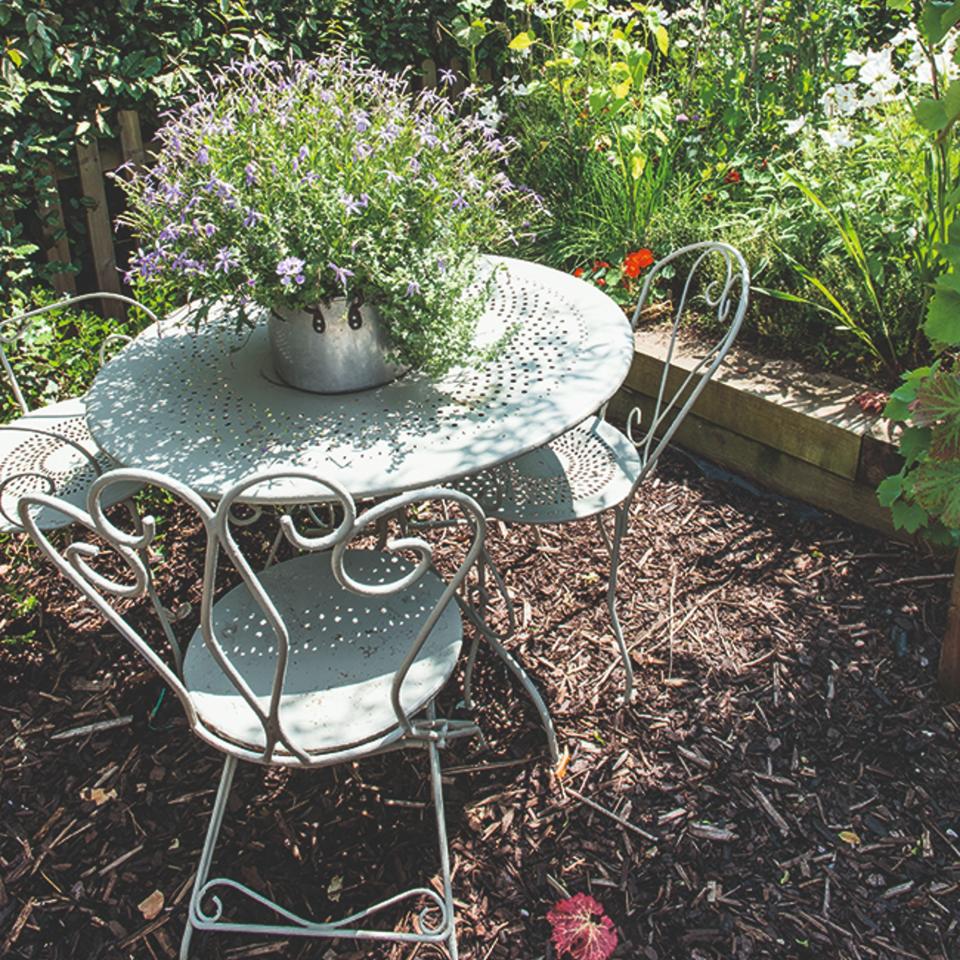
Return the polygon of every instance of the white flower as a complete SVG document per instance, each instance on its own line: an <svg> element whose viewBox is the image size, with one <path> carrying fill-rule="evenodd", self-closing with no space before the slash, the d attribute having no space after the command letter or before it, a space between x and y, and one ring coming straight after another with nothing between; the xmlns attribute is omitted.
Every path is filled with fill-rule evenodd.
<svg viewBox="0 0 960 960"><path fill-rule="evenodd" d="M837 116L849 116L856 112L860 105L858 97L856 84L850 83L846 84L838 84L826 90L821 100L825 112L828 117Z"/></svg>
<svg viewBox="0 0 960 960"><path fill-rule="evenodd" d="M893 75L895 83L897 78L892 63L892 50L888 46L878 51L867 51L866 59L860 67L859 78L862 83L871 85Z"/></svg>
<svg viewBox="0 0 960 960"><path fill-rule="evenodd" d="M918 39L918 34L915 26L911 25L898 32L889 42L891 47L896 48L908 42L912 42L916 43Z"/></svg>
<svg viewBox="0 0 960 960"><path fill-rule="evenodd" d="M792 136L799 132L803 128L806 123L806 117L802 115L792 120L784 121L784 131L788 136Z"/></svg>
<svg viewBox="0 0 960 960"><path fill-rule="evenodd" d="M851 135L849 129L842 127L838 127L834 129L820 130L817 132L828 148L833 149L854 147L858 143Z"/></svg>
<svg viewBox="0 0 960 960"><path fill-rule="evenodd" d="M848 67L854 66L859 67L866 61L866 56L861 52L852 50L847 52L841 64Z"/></svg>

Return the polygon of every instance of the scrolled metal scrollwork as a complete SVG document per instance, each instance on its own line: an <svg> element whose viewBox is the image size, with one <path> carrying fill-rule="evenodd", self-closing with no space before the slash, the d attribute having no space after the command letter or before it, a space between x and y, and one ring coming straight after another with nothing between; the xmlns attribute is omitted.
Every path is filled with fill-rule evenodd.
<svg viewBox="0 0 960 960"><path fill-rule="evenodd" d="M211 878L191 899L191 922L200 930L220 929L226 931L247 932L302 933L308 931L314 935L360 939L392 939L404 942L442 941L449 936L453 921L452 915L443 898L434 890L424 887L407 890L340 919L320 922L301 916L239 882L229 878ZM391 931L389 937L379 931L354 926L360 922L396 905L413 899L424 900L428 903L417 912L422 933L403 933ZM233 923L224 919L223 890L230 890L272 912L287 922L287 925Z"/></svg>

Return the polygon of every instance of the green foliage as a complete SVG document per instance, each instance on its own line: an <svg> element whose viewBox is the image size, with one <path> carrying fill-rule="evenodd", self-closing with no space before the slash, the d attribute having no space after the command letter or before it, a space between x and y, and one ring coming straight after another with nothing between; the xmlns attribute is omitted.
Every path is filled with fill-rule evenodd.
<svg viewBox="0 0 960 960"><path fill-rule="evenodd" d="M891 419L907 424L900 435L900 449L905 464L897 475L887 478L877 491L881 503L890 507L895 524L912 532L924 529L937 540L960 541L960 367L957 360L960 347L960 222L957 218L957 205L960 200L960 162L957 157L955 127L960 115L960 83L934 75L933 96L919 101L913 109L916 120L931 140L930 205L925 265L932 278L932 292L923 329L940 356L934 364L905 373L901 385L892 395L884 413ZM960 3L927 2L920 12L919 29L929 61L935 63L943 45L960 24Z"/></svg>
<svg viewBox="0 0 960 960"><path fill-rule="evenodd" d="M72 167L74 144L79 137L116 137L115 110L135 107L148 123L208 69L242 56L307 56L343 39L384 67L397 71L441 52L436 36L438 20L451 18L457 9L453 0L402 0L386 6L369 0L108 0L96 3L78 3L65 0L4 0L0 7L0 194L3 198L0 215L0 305L61 266L40 264L33 256L41 242L44 225L36 214L56 190L50 166ZM86 241L83 206L75 198L66 206L67 228L75 257L82 257Z"/></svg>
<svg viewBox="0 0 960 960"><path fill-rule="evenodd" d="M106 338L113 333L135 335L149 323L148 315L132 307L125 322L105 318L101 315L77 305L47 312L25 320L20 337L4 348L26 400L31 407L54 402L82 394L88 389L99 368L100 348ZM0 395L0 421L7 421L19 415L20 411L4 378L4 387ZM31 301L19 299L10 313L24 313L34 308L55 302L53 296L38 290Z"/></svg>

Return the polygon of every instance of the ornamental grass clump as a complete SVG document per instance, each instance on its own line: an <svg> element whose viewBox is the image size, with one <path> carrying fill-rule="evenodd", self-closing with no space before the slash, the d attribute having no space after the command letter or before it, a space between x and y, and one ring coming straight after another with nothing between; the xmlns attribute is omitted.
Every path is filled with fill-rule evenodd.
<svg viewBox="0 0 960 960"><path fill-rule="evenodd" d="M539 196L512 183L504 167L512 148L486 120L467 112L477 94L469 87L459 95L459 109L446 93L429 89L413 94L405 78L391 76L340 51L309 62L252 60L231 63L166 117L152 168L128 171L121 181L129 206L123 218L142 242L129 264L130 277L164 281L188 298L207 305L226 300L241 322L254 322L263 312L250 307L306 309L342 296L375 305L390 337L392 359L437 374L469 357L473 332L490 284L477 283L479 254L516 241L540 204Z"/></svg>

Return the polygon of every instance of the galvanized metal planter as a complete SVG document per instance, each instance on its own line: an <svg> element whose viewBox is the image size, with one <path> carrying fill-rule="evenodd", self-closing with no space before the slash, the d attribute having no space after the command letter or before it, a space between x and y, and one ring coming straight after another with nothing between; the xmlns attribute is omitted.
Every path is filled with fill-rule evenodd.
<svg viewBox="0 0 960 960"><path fill-rule="evenodd" d="M277 306L271 311L268 323L269 337L275 371L284 382L298 389L319 393L339 393L370 389L390 382L405 372L405 368L387 361L388 340L376 307L363 303L361 298L337 298L309 309L295 310Z"/></svg>

